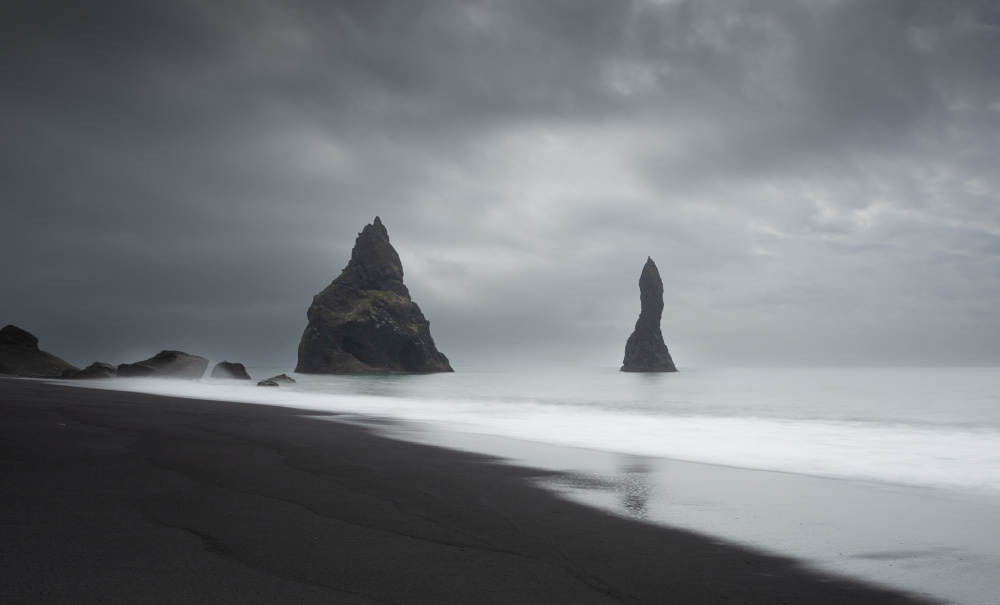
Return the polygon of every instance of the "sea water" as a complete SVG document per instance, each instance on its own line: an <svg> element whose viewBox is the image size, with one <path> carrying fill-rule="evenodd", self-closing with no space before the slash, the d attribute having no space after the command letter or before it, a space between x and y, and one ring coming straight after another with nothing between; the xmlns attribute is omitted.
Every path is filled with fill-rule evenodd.
<svg viewBox="0 0 1000 605"><path fill-rule="evenodd" d="M450 430L610 452L827 477L855 479L942 489L1000 501L1000 369L689 369L667 374L631 374L608 367L577 371L563 370L520 372L459 371L453 374L337 375L294 375L298 383L267 388L244 382L205 379L199 382L128 379L108 382L101 386L184 396L249 401L434 424ZM255 381L283 370L279 368L252 370Z"/></svg>
<svg viewBox="0 0 1000 605"><path fill-rule="evenodd" d="M540 485L568 499L647 522L660 523L796 558L824 573L844 575L968 605L1000 605L1000 444L1000 369L684 369L672 374L628 374L609 368L515 372L459 370L455 374L406 375L295 375L296 384L257 388L254 382L204 379L200 381L128 379L74 383L94 387L287 406L341 414L337 418L375 427L383 435L484 453L516 463L562 471ZM250 369L254 381L290 370L286 368Z"/></svg>

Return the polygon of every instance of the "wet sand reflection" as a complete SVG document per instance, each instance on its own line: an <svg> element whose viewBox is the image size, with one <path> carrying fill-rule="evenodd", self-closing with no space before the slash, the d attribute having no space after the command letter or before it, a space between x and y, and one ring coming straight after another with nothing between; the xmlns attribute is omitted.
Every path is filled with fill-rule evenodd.
<svg viewBox="0 0 1000 605"><path fill-rule="evenodd" d="M623 456L621 471L615 482L615 491L618 495L621 507L626 515L639 518L646 518L648 514L647 506L652 489L649 475L653 470L647 459L635 456Z"/></svg>

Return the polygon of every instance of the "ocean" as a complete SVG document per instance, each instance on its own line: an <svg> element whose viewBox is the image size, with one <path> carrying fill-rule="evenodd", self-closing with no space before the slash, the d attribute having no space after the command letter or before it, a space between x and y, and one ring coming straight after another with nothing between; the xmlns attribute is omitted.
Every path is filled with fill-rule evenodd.
<svg viewBox="0 0 1000 605"><path fill-rule="evenodd" d="M1000 369L686 369L672 374L630 374L609 367L578 371L562 370L522 372L459 371L453 374L407 375L294 375L298 383L270 389L243 382L205 379L200 382L137 380L109 382L105 386L185 396L235 400L350 413L431 424L451 430L618 453L819 476L865 480L943 489L1000 501ZM264 378L289 369L251 369L254 380Z"/></svg>
<svg viewBox="0 0 1000 605"><path fill-rule="evenodd" d="M630 374L611 368L514 372L458 370L453 374L409 375L293 375L298 383L267 388L241 381L182 381L127 379L89 383L85 386L277 405L344 414L340 418L369 425L386 435L474 451L519 463L559 470L566 476L541 485L571 499L646 522L667 524L799 558L816 568L968 604L1000 603L1000 485L1000 368L816 369L685 369L673 374ZM286 368L250 369L254 381L290 370Z"/></svg>

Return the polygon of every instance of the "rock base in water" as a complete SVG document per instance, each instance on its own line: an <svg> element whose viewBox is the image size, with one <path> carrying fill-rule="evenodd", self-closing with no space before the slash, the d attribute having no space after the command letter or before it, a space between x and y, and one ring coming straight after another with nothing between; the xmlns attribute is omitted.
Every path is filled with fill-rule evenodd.
<svg viewBox="0 0 1000 605"><path fill-rule="evenodd" d="M237 363L224 361L217 364L213 369L211 373L211 378L216 379L228 379L251 380L250 376L242 363Z"/></svg>
<svg viewBox="0 0 1000 605"><path fill-rule="evenodd" d="M119 377L140 377L201 379L204 375L209 363L208 359L178 351L166 350L161 352L152 358L131 364L122 364L117 367Z"/></svg>
<svg viewBox="0 0 1000 605"><path fill-rule="evenodd" d="M292 378L283 373L279 375L271 377L271 378L259 381L256 386L278 386L282 383L289 384L293 384L297 382Z"/></svg>

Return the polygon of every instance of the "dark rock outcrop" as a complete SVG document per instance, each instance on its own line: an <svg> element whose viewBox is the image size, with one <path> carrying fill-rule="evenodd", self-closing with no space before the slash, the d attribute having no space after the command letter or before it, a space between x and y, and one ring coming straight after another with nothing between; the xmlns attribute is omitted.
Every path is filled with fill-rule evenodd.
<svg viewBox="0 0 1000 605"><path fill-rule="evenodd" d="M149 359L130 364L122 364L117 367L119 377L142 377L199 379L203 377L207 368L209 360L199 356L187 354L179 351L166 350Z"/></svg>
<svg viewBox="0 0 1000 605"><path fill-rule="evenodd" d="M243 364L225 361L216 364L211 373L211 378L216 379L229 379L252 380Z"/></svg>
<svg viewBox="0 0 1000 605"><path fill-rule="evenodd" d="M349 263L331 285L315 296L307 314L308 324L299 343L297 373L440 372L453 372L446 357L437 350L429 330L429 323L412 300L403 281L403 271L399 257L389 241L388 233L378 217L358 235Z"/></svg>
<svg viewBox="0 0 1000 605"><path fill-rule="evenodd" d="M12 325L8 325L0 330L0 374L37 378L60 378L65 371L79 371L79 369L64 360L39 349L37 338L28 332Z"/></svg>
<svg viewBox="0 0 1000 605"><path fill-rule="evenodd" d="M62 378L71 379L105 379L117 377L117 368L113 365L100 362L95 362L83 370L67 370L62 373Z"/></svg>
<svg viewBox="0 0 1000 605"><path fill-rule="evenodd" d="M38 349L38 339L30 333L13 325L8 325L0 330L0 346L13 346L34 349Z"/></svg>
<svg viewBox="0 0 1000 605"><path fill-rule="evenodd" d="M633 332L626 343L624 361L620 371L631 372L677 372L676 368L663 339L660 325L663 308L663 285L655 263L648 257L639 279L641 306L641 311Z"/></svg>
<svg viewBox="0 0 1000 605"><path fill-rule="evenodd" d="M281 383L292 384L297 382L292 378L283 373L279 375L271 377L271 378L259 381L256 386L279 386Z"/></svg>

